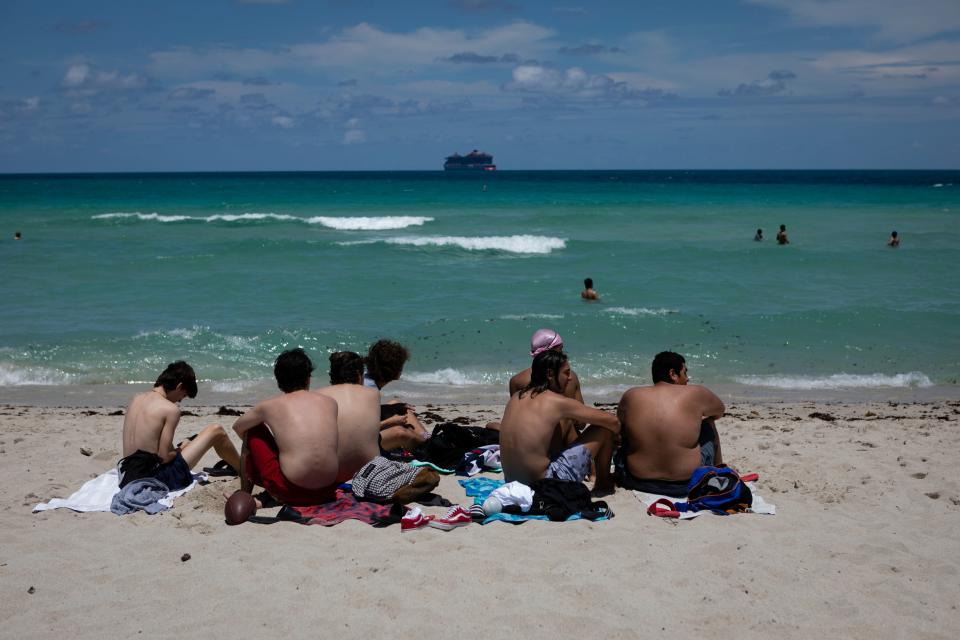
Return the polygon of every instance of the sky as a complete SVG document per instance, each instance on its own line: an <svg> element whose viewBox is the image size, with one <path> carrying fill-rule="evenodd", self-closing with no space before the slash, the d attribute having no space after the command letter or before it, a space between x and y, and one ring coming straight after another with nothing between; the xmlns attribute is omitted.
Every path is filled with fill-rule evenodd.
<svg viewBox="0 0 960 640"><path fill-rule="evenodd" d="M556 2L516 0L358 1L346 0L166 0L162 2L34 0L0 0L0 172L331 170L440 170L445 156L477 149L491 153L499 169L887 169L960 168L960 0L560 0Z"/></svg>

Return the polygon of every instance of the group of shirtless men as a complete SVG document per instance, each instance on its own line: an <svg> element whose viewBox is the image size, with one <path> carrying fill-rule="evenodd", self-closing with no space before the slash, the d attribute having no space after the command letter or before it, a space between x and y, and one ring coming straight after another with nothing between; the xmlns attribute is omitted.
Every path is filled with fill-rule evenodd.
<svg viewBox="0 0 960 640"><path fill-rule="evenodd" d="M174 433L181 414L177 402L198 392L193 368L180 360L168 366L151 390L134 396L126 411L123 430L123 459L119 464L123 486L125 463L138 457L153 460L151 476L161 479L173 490L191 484L190 470L210 448L240 474L242 491L259 486L279 502L296 506L321 504L334 498L337 485L348 481L366 463L384 451L400 448L413 451L430 437L409 405L395 401L381 407L380 389L399 377L409 354L402 344L383 339L371 346L366 357L347 351L330 355L330 385L311 391L312 363L302 348L283 352L275 362L274 372L281 394L262 401L237 419L232 428L244 443L239 453L224 428L216 424L174 447ZM582 481L594 475L594 493L610 493L618 485L665 495L684 496L687 481L698 466L723 464L714 420L724 415L724 403L706 387L690 385L685 360L674 352L660 352L652 362L653 386L633 387L623 394L616 414L583 404L579 379L571 369L558 332L543 328L532 335L531 348L532 365L509 380L510 397L500 422L486 425L500 431L501 459L505 480L528 484L542 478ZM609 469L616 450L615 474Z"/></svg>

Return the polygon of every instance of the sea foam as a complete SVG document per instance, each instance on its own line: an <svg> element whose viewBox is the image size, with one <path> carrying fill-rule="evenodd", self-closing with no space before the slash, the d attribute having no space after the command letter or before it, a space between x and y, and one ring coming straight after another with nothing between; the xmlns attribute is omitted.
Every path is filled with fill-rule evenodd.
<svg viewBox="0 0 960 640"><path fill-rule="evenodd" d="M424 384L436 384L458 386L481 385L497 381L492 377L484 374L468 374L456 369L450 368L445 368L431 372L404 372L403 379L408 382Z"/></svg>
<svg viewBox="0 0 960 640"><path fill-rule="evenodd" d="M899 374L890 375L882 374L851 374L841 373L823 377L805 376L770 375L766 376L744 376L733 378L738 382L745 385L798 390L823 390L857 388L894 388L917 387L923 388L933 386L933 382L924 374L919 371Z"/></svg>
<svg viewBox="0 0 960 640"><path fill-rule="evenodd" d="M305 219L308 223L315 224L338 230L391 230L400 229L412 226L421 226L435 219L431 217L419 216L395 216L373 217L336 217L318 216Z"/></svg>
<svg viewBox="0 0 960 640"><path fill-rule="evenodd" d="M0 387L9 386L39 385L45 386L66 384L71 381L71 376L60 371L46 368L34 367L26 367L22 368L7 364L0 364Z"/></svg>
<svg viewBox="0 0 960 640"><path fill-rule="evenodd" d="M431 246L453 246L472 251L480 251L491 250L523 254L549 254L554 250L566 248L566 240L554 237L526 235L471 237L455 236L417 236L388 238L383 242L399 245L408 245L420 247Z"/></svg>
<svg viewBox="0 0 960 640"><path fill-rule="evenodd" d="M228 222L232 223L255 222L270 220L317 225L336 230L393 230L422 225L435 219L425 216L342 217L318 216L304 218L286 214L251 212L239 214L215 214L207 216L165 215L156 213L126 212L115 212L95 215L91 219L134 219L142 221L152 221L165 223L188 222Z"/></svg>
<svg viewBox="0 0 960 640"><path fill-rule="evenodd" d="M679 310L660 308L658 309L640 308L613 307L605 310L608 313L619 315L638 316L661 316L674 314L678 314Z"/></svg>

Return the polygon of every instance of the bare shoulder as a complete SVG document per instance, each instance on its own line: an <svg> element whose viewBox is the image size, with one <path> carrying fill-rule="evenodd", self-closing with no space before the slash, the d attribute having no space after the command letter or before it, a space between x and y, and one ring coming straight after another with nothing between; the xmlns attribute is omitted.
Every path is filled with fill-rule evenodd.
<svg viewBox="0 0 960 640"><path fill-rule="evenodd" d="M654 387L648 387L636 386L638 387L633 387L625 391L621 397L620 404L623 405L639 399L650 391Z"/></svg>

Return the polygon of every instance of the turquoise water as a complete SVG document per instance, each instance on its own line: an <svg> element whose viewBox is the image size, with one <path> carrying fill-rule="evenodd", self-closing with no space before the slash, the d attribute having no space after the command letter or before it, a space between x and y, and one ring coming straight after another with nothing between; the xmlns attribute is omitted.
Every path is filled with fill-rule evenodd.
<svg viewBox="0 0 960 640"><path fill-rule="evenodd" d="M272 360L282 348L307 347L323 371L327 352L343 349L361 350L379 336L399 339L413 352L404 377L420 385L498 386L526 364L529 335L542 325L559 329L583 384L603 389L647 381L651 356L667 348L687 355L696 382L799 389L956 385L960 376L960 281L955 274L960 251L960 172L599 172L505 172L472 176L429 172L0 176L0 265L7 288L0 306L0 385L99 385L151 380L167 361L185 357L214 388L235 389L270 377ZM603 300L593 304L579 300L582 278L591 276ZM780 223L786 224L792 244L778 247L773 238ZM900 232L903 246L893 251L884 245L892 229ZM766 242L751 241L757 227L764 228Z"/></svg>

